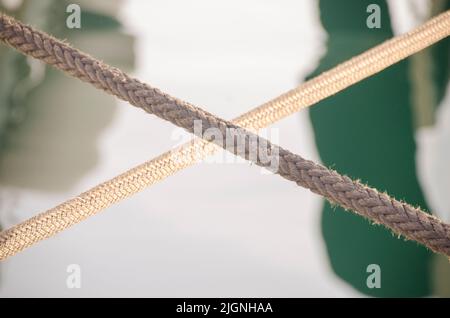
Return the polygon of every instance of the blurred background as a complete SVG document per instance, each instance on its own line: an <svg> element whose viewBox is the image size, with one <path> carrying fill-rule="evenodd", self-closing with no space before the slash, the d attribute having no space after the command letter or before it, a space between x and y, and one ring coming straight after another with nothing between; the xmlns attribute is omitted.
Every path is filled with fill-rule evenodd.
<svg viewBox="0 0 450 318"><path fill-rule="evenodd" d="M0 297L273 297L450 296L450 266L448 261L365 220L324 203L320 197L246 163L218 163L204 162L181 172L55 236L32 247L0 264ZM226 119L234 118L329 68L388 39L405 32L450 7L449 0L320 0L244 1L81 0L0 0L1 10L50 33L172 95L188 101ZM11 50L0 45L0 222L2 230L44 211L100 183L181 143L178 128ZM450 146L449 39L438 44L341 93L273 125L268 136L282 146L309 159L319 161L450 221ZM66 28L67 7L71 2L81 6L81 29ZM70 290L66 284L69 264L80 265L82 288ZM381 288L370 289L366 283L369 264L379 264L381 271ZM368 5L380 6L381 28L367 28Z"/></svg>

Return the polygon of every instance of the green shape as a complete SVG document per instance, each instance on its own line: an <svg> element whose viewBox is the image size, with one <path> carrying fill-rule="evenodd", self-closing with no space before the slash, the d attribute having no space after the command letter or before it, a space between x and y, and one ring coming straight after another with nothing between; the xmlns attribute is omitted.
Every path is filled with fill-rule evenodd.
<svg viewBox="0 0 450 318"><path fill-rule="evenodd" d="M414 130L410 100L410 92L408 59L323 101L310 109L310 116L319 153L325 165L334 167L340 172L373 186L413 205L428 209L416 175ZM322 230L332 268L336 274L360 291L368 295L384 297L407 297L424 296L430 294L430 252L418 244L394 237L385 227L372 225L368 220L325 202L322 215ZM352 0L342 1L320 0L321 20L329 35L327 53L312 76L316 75L392 37L387 1L363 0ZM378 4L381 10L381 29L369 29L366 25L366 20L369 15L366 11L368 4ZM366 271L368 264L378 264L381 269L381 288L368 288L366 282L369 275Z"/></svg>
<svg viewBox="0 0 450 318"><path fill-rule="evenodd" d="M118 29L121 27L121 23L114 17L95 12L89 11L82 11L82 29L88 30L103 30Z"/></svg>

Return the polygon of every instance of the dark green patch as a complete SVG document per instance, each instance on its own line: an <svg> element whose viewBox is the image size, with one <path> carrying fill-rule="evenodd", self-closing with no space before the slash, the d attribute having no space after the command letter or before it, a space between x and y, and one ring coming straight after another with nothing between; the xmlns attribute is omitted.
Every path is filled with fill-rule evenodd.
<svg viewBox="0 0 450 318"><path fill-rule="evenodd" d="M311 108L310 116L318 149L322 160L327 166L334 165L337 171L358 179L409 203L427 209L427 205L417 179L416 172L414 131L410 101L409 62L406 60L326 100ZM429 270L430 252L413 242L407 242L394 236L383 227L373 225L359 216L339 208L333 208L327 203L323 206L322 229L328 253L333 270L342 278L360 291L369 295L386 297L395 296L424 296L430 294L430 275ZM327 53L312 76L316 75L392 37L388 8L385 1L365 0L349 0L343 1L321 0L320 4L321 20L328 34ZM373 3L380 5L382 21L380 29L370 29L366 27L367 6ZM381 289L369 289L365 283L369 274L365 271L369 264L378 264L381 268Z"/></svg>

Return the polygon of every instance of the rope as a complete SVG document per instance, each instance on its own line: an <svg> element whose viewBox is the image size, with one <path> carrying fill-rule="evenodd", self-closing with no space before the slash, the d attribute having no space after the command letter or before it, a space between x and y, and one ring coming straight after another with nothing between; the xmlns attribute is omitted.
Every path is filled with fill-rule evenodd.
<svg viewBox="0 0 450 318"><path fill-rule="evenodd" d="M43 33L26 26L5 15L0 15L0 39L24 53L44 61L127 101L193 132L193 120L202 120L202 132L211 127L219 128L225 135L226 129L239 127L217 118L195 107L164 94L158 90L129 77L125 74L94 59ZM398 234L402 234L448 256L450 251L449 226L419 210L389 197L337 173L291 153L249 132L238 129L240 136L247 140L257 140L257 146L264 145L266 151L279 153L280 167L277 172L282 176L316 192L330 200L386 226ZM201 141L195 141L189 145L163 155L131 170L59 206L1 233L0 242L0 258L4 259L42 239L48 237L147 186L199 160L204 154L213 152L214 148ZM450 13L446 12L406 35L391 40L345 63L239 118L236 122L240 125L256 128L262 127L283 117L303 107L308 106L357 82L449 35L450 25ZM249 157L251 152L247 149L241 156ZM257 157L255 163L268 167ZM236 153L236 147L227 148ZM223 140L213 140L222 145Z"/></svg>

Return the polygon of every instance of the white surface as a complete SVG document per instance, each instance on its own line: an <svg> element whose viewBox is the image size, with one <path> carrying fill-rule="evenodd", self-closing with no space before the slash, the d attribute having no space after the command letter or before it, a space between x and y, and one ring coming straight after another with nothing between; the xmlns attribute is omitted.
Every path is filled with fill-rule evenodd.
<svg viewBox="0 0 450 318"><path fill-rule="evenodd" d="M421 129L416 135L418 146L417 156L419 176L431 209L437 216L450 223L450 198L449 194L450 184L450 150L449 146L450 142L450 85L448 85L446 95L442 101L436 114L436 122L434 126Z"/></svg>
<svg viewBox="0 0 450 318"><path fill-rule="evenodd" d="M358 294L336 279L329 269L319 228L320 198L276 176L262 174L259 168L243 164L201 164L180 173L72 228L21 253L2 264L0 296L207 296L211 297L268 296L354 296ZM135 1L126 2L123 18L130 30L138 36L137 76L169 93L189 101L225 118L231 118L260 104L299 84L300 80L315 67L323 49L324 35L319 24L316 3L312 1L158 1ZM118 173L171 148L177 142L170 139L175 127L122 103L114 121L104 132L99 144L101 162L71 191L58 195L11 189L18 197L13 213L21 220L46 209ZM279 135L278 142L292 151L317 160L306 111L274 125ZM70 264L80 264L82 272L82 289L66 288L66 267Z"/></svg>

